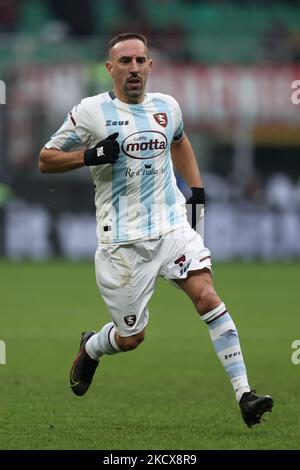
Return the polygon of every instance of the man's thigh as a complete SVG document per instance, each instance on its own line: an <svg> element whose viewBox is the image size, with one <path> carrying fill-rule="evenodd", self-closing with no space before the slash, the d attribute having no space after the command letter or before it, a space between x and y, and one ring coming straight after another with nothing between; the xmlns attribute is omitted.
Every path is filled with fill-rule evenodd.
<svg viewBox="0 0 300 470"><path fill-rule="evenodd" d="M203 298L203 303L208 301L214 303L210 307L211 309L219 305L220 300L215 291L213 284L211 271L207 268L204 269L196 271L190 271L185 279L177 279L176 282L179 287L188 295L196 307L199 307L199 304Z"/></svg>

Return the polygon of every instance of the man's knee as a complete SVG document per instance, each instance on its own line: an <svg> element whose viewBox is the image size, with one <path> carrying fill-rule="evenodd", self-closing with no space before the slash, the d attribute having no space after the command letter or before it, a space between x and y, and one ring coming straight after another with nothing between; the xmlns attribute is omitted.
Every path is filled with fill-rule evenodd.
<svg viewBox="0 0 300 470"><path fill-rule="evenodd" d="M143 330L135 335L127 337L122 337L118 336L117 341L118 346L119 346L122 351L129 351L135 349L144 339L145 335L145 331Z"/></svg>

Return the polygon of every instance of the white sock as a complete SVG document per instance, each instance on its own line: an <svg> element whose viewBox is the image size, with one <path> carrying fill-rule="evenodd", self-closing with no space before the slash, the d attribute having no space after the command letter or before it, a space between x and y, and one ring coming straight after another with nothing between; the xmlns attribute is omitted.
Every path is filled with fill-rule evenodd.
<svg viewBox="0 0 300 470"><path fill-rule="evenodd" d="M250 389L249 385L244 385L246 386L242 386L236 389L235 388L235 393L237 402L239 402L242 396L245 392L249 392L250 390ZM246 381L247 383L247 380Z"/></svg>
<svg viewBox="0 0 300 470"><path fill-rule="evenodd" d="M237 331L234 323L223 302L217 307L200 318L207 323L209 329L209 333L215 350L230 379L236 395L236 400L239 401L243 393L250 391L246 370L242 354Z"/></svg>
<svg viewBox="0 0 300 470"><path fill-rule="evenodd" d="M100 331L92 336L87 342L85 346L86 351L91 358L97 361L101 356L105 354L110 355L115 354L122 351L121 350L116 343L115 338L115 333L116 331L114 322L110 322L102 327Z"/></svg>

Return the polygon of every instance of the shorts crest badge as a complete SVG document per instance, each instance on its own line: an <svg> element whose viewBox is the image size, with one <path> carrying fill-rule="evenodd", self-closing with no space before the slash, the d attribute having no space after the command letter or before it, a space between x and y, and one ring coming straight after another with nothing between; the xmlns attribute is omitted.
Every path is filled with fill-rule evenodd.
<svg viewBox="0 0 300 470"><path fill-rule="evenodd" d="M125 316L124 319L125 323L130 327L134 325L136 321L136 315L127 315L129 316Z"/></svg>

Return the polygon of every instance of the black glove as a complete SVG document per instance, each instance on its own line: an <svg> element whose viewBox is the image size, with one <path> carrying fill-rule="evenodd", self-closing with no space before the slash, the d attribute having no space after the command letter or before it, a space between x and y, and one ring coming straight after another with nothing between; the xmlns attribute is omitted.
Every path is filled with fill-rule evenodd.
<svg viewBox="0 0 300 470"><path fill-rule="evenodd" d="M205 193L204 188L201 188L191 187L192 193L191 197L185 202L188 206L187 211L188 219L190 224L193 229L196 229L196 226L200 219L201 211L202 207L203 209L205 205Z"/></svg>
<svg viewBox="0 0 300 470"><path fill-rule="evenodd" d="M91 149L86 150L84 153L84 162L86 166L100 165L109 163L110 164L114 164L117 160L119 155L120 149L119 143L116 140L119 134L118 131L97 143L95 147Z"/></svg>

